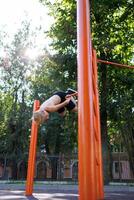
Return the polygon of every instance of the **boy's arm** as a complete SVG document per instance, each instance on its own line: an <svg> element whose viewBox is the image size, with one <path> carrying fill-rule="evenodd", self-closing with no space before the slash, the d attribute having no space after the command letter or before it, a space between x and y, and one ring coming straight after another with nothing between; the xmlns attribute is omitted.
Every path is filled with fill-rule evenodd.
<svg viewBox="0 0 134 200"><path fill-rule="evenodd" d="M71 98L66 99L64 102L63 102L59 104L52 106L47 106L45 109L46 111L51 112L55 112L59 110L61 108L67 105L69 102Z"/></svg>

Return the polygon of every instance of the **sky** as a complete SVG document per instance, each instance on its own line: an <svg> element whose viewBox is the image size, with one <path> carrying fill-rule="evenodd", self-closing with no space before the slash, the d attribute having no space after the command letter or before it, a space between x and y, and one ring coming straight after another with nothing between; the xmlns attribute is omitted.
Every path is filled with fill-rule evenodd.
<svg viewBox="0 0 134 200"><path fill-rule="evenodd" d="M46 48L49 44L49 40L44 35L44 31L47 31L49 28L53 20L50 17L47 13L48 13L48 11L46 7L41 4L38 0L0 0L0 28L3 27L5 28L3 28L10 36L10 40L13 36L13 35L17 30L20 26L20 21L22 21L24 19L30 19L33 30L36 28L34 27L39 27L39 26L43 27L40 31L37 38L36 39L37 45L39 48L43 48L45 43ZM30 53L30 49L28 52Z"/></svg>

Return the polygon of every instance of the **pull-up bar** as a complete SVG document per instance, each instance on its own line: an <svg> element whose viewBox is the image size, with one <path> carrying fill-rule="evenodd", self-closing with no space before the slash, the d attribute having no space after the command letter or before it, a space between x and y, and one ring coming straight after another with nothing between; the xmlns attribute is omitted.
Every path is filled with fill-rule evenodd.
<svg viewBox="0 0 134 200"><path fill-rule="evenodd" d="M123 68L127 68L134 69L134 66L130 66L125 64L121 64L117 63L104 60L98 59L97 60L98 63L102 63L110 65L113 65L117 67Z"/></svg>
<svg viewBox="0 0 134 200"><path fill-rule="evenodd" d="M69 96L76 96L77 97L78 96L78 92L76 92L72 94L69 94Z"/></svg>

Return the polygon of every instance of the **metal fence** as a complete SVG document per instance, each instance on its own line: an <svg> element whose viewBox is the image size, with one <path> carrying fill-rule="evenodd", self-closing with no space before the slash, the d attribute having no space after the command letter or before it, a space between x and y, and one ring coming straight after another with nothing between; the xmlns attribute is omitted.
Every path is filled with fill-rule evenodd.
<svg viewBox="0 0 134 200"><path fill-rule="evenodd" d="M78 182L78 159L77 154L69 155L60 154L58 155L51 155L41 154L37 153L35 168L35 174L34 176L35 180L56 180L61 181L65 180ZM26 179L27 169L27 159L23 160L20 160L15 163L15 161L10 158L6 158L0 157L0 180L7 180L11 179L24 180ZM134 182L134 178L133 173L131 169L127 154L125 153L113 152L112 155L112 181L129 181Z"/></svg>

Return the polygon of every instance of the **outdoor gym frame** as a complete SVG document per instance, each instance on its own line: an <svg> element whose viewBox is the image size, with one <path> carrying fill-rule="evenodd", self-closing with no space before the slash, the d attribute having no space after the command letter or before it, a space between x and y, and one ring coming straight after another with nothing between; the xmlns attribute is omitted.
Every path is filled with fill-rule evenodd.
<svg viewBox="0 0 134 200"><path fill-rule="evenodd" d="M78 152L79 164L79 190L80 200L95 200L104 198L103 184L102 165L101 144L100 129L99 106L97 83L97 60L95 51L92 51L91 39L89 23L89 0L77 0L77 29L78 51L78 144L79 148ZM37 134L38 128L35 122L32 120L31 138L30 143L29 155L27 176L26 189L26 195L28 196L32 195L33 191L33 185L35 165L36 154ZM40 103L38 100L35 100L34 105L34 111L39 109Z"/></svg>
<svg viewBox="0 0 134 200"><path fill-rule="evenodd" d="M95 50L91 54L92 59L92 75L91 80L92 86L91 84L92 94L92 104L89 106L91 99L89 101L87 94L82 94L83 99L81 101L86 101L86 103L82 103L82 107L80 107L79 95L78 94L79 110L78 118L79 128L79 155L79 192L81 200L89 200L88 198L90 195L90 199L93 200L103 199L104 195L103 188L102 161L101 146L100 121L98 92L97 81L97 59ZM38 131L38 127L36 123L32 121L31 135L30 142L29 156L28 165L27 177L26 188L26 195L31 196L33 192L33 186L35 166L36 154L37 137ZM40 102L36 99L34 102L33 112L34 111L38 110L40 106ZM83 78L87 81L88 76L85 72ZM81 89L85 92L85 88L82 87L87 87L87 85L83 84ZM85 114L80 113L80 109L84 110ZM91 115L92 112L92 116L90 118L89 114Z"/></svg>
<svg viewBox="0 0 134 200"><path fill-rule="evenodd" d="M92 48L91 40L90 15L89 0L77 0L77 39L78 49L77 48L78 55L78 86L78 148L79 170L78 176L79 178L79 200L99 200L104 199L104 194L102 166L102 156L101 143L100 124L99 101L98 93L97 74L97 62L111 64L111 62L99 60L97 60L96 53ZM29 155L27 176L26 189L26 195L28 196L32 195L33 191L33 185L35 165L36 153L37 136L38 128L36 123L32 120L32 125L30 143ZM34 106L33 111L39 109L40 103L38 100L34 100ZM134 68L132 65L128 68ZM125 64L124 67L128 67Z"/></svg>

